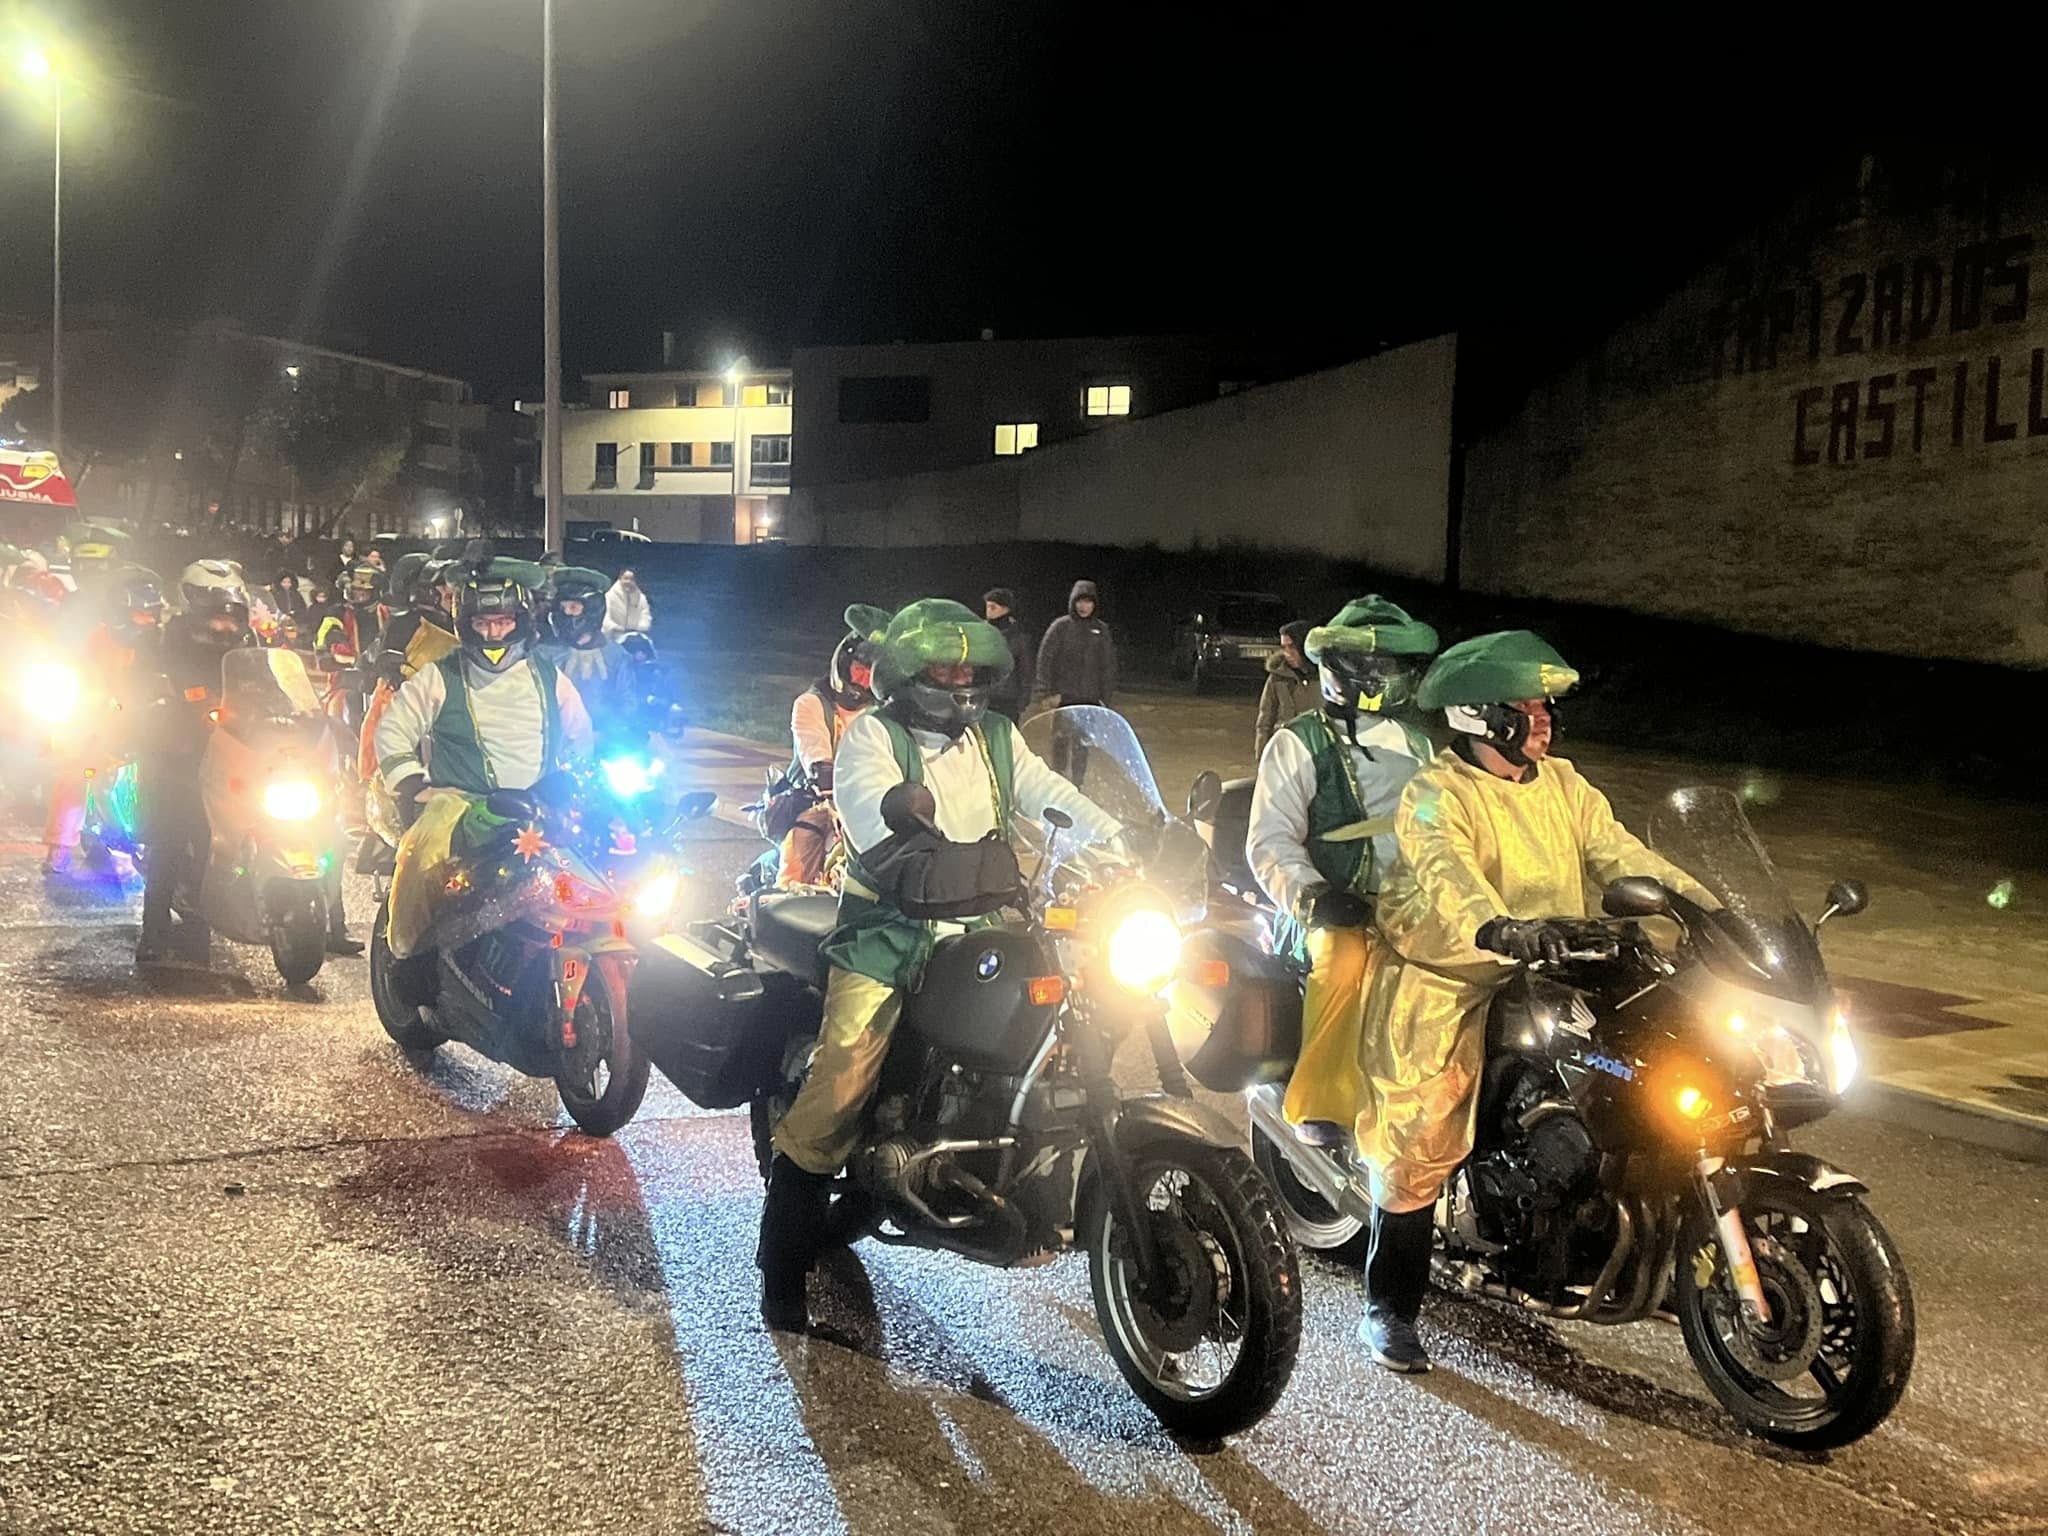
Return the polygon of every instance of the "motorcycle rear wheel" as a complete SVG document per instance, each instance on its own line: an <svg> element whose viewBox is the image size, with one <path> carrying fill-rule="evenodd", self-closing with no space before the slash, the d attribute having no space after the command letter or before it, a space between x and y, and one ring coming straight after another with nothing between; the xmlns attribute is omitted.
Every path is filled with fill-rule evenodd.
<svg viewBox="0 0 2048 1536"><path fill-rule="evenodd" d="M1251 1134L1252 1160L1271 1186L1296 1244L1341 1265L1364 1265L1370 1246L1370 1231L1366 1222L1334 1210L1322 1197L1295 1174L1284 1153L1254 1126Z"/></svg>
<svg viewBox="0 0 2048 1536"><path fill-rule="evenodd" d="M1196 1441L1217 1441L1255 1425L1277 1402L1291 1377L1302 1333L1302 1293L1298 1262L1285 1222L1248 1156L1183 1138L1161 1139L1135 1151L1127 1172L1150 1219L1165 1279L1164 1294L1148 1297L1127 1258L1112 1199L1097 1185L1082 1227L1097 1318L1110 1353L1132 1389L1169 1431Z"/></svg>
<svg viewBox="0 0 2048 1536"><path fill-rule="evenodd" d="M1802 1186L1756 1188L1741 1209L1774 1320L1761 1328L1742 1316L1712 1223L1697 1205L1687 1213L1676 1259L1675 1307L1689 1352L1713 1395L1749 1432L1782 1445L1808 1451L1838 1448L1867 1435L1893 1411L1907 1384L1915 1349L1914 1305L1904 1266L1889 1234L1860 1199L1816 1194ZM1794 1327L1813 1340L1811 1365L1790 1375L1807 1351L1784 1347Z"/></svg>
<svg viewBox="0 0 2048 1536"><path fill-rule="evenodd" d="M409 1000L408 980L424 969L430 975L435 958L431 953L400 960L391 953L388 937L388 900L380 904L373 921L369 954L370 990L379 1021L392 1040L407 1051L430 1052L445 1042L447 1037L424 1022L422 1006Z"/></svg>
<svg viewBox="0 0 2048 1536"><path fill-rule="evenodd" d="M630 1121L642 1102L649 1077L650 1059L633 1043L628 1026L626 997L615 989L614 972L606 965L593 966L578 999L575 1022L579 1040L592 1030L607 1041L594 1069L594 1093L586 1094L566 1070L554 1078L564 1106L581 1130L594 1137L608 1137Z"/></svg>

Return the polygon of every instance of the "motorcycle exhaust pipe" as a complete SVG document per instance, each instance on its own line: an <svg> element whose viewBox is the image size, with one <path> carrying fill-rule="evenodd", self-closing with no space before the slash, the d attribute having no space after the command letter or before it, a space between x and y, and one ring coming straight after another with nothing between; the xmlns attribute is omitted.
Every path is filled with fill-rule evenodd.
<svg viewBox="0 0 2048 1536"><path fill-rule="evenodd" d="M1255 1134L1263 1135L1280 1153L1297 1178L1327 1204L1343 1214L1369 1224L1374 1213L1370 1195L1359 1180L1347 1175L1346 1169L1324 1151L1304 1145L1284 1118L1281 1096L1267 1089L1257 1089L1246 1095L1247 1108Z"/></svg>

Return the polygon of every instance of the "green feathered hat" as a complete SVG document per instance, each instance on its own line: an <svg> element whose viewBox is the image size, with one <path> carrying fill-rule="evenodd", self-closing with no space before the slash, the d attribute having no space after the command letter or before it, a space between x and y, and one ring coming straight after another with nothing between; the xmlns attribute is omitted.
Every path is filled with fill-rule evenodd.
<svg viewBox="0 0 2048 1536"><path fill-rule="evenodd" d="M607 592L613 579L596 569L563 565L548 569L548 590L551 595L559 592L564 587L586 586L601 594Z"/></svg>
<svg viewBox="0 0 2048 1536"><path fill-rule="evenodd" d="M996 669L1005 675L1013 665L1010 650L1000 631L960 603L943 598L927 598L910 603L893 615L873 605L855 604L844 615L850 631L875 643L877 653L871 687L877 699L887 701L895 690L928 666L941 663L959 663Z"/></svg>
<svg viewBox="0 0 2048 1536"><path fill-rule="evenodd" d="M1374 594L1350 601L1328 623L1312 628L1302 648L1309 661L1319 663L1325 651L1334 650L1370 654L1374 653L1425 657L1437 651L1438 635L1430 625L1417 620L1398 605Z"/></svg>
<svg viewBox="0 0 2048 1536"><path fill-rule="evenodd" d="M1571 690L1581 678L1547 642L1532 632L1519 630L1488 634L1464 641L1445 651L1430 668L1418 691L1418 704L1425 710L1558 698Z"/></svg>

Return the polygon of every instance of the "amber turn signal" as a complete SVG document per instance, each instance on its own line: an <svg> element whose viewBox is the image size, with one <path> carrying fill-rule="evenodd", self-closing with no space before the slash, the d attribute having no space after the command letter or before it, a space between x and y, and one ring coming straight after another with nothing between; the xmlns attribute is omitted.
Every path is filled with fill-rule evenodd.
<svg viewBox="0 0 2048 1536"><path fill-rule="evenodd" d="M1065 981L1063 977L1055 975L1030 979L1027 985L1027 994L1031 1003L1036 1006L1049 1006L1058 1004L1065 997Z"/></svg>
<svg viewBox="0 0 2048 1536"><path fill-rule="evenodd" d="M1212 989L1222 989L1228 987L1230 980L1230 969L1227 961L1220 959L1210 959L1196 962L1190 966L1187 974L1195 984Z"/></svg>
<svg viewBox="0 0 2048 1536"><path fill-rule="evenodd" d="M1079 913L1077 908L1066 906L1053 906L1046 910L1043 917L1043 925L1047 930L1071 932L1078 928Z"/></svg>

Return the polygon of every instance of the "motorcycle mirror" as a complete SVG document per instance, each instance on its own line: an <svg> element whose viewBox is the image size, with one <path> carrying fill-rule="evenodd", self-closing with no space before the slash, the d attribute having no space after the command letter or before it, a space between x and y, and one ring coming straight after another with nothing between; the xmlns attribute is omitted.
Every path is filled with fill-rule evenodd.
<svg viewBox="0 0 2048 1536"><path fill-rule="evenodd" d="M716 794L709 791L696 791L684 795L678 803L678 821L685 822L698 820L711 813L717 802Z"/></svg>
<svg viewBox="0 0 2048 1536"><path fill-rule="evenodd" d="M1642 918L1665 915L1669 908L1669 893L1660 881L1651 876L1629 876L1611 882L1604 890L1602 904L1604 912L1610 916L1622 918Z"/></svg>
<svg viewBox="0 0 2048 1536"><path fill-rule="evenodd" d="M1827 906L1815 924L1816 929L1835 916L1855 916L1865 911L1869 903L1869 894L1866 886L1859 880L1845 879L1833 883L1827 894Z"/></svg>
<svg viewBox="0 0 2048 1536"><path fill-rule="evenodd" d="M1187 802L1187 813L1190 819L1199 822L1213 822L1220 802L1222 782L1217 771L1205 769L1197 775L1189 791Z"/></svg>
<svg viewBox="0 0 2048 1536"><path fill-rule="evenodd" d="M905 782L896 785L886 792L881 802L881 813L885 824L892 833L905 836L918 831L935 831L933 820L936 813L936 803L931 791L922 785Z"/></svg>
<svg viewBox="0 0 2048 1536"><path fill-rule="evenodd" d="M1043 813L1045 821L1054 828L1062 831L1071 829L1074 823L1070 815L1057 807L1047 806Z"/></svg>

